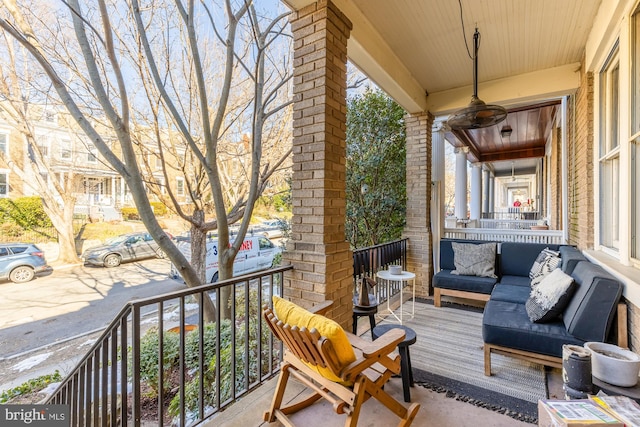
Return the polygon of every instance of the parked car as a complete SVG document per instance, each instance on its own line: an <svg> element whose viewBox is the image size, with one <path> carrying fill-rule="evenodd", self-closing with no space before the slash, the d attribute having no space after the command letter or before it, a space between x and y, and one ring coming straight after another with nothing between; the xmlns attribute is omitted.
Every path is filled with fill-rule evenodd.
<svg viewBox="0 0 640 427"><path fill-rule="evenodd" d="M246 274L270 268L274 265L274 259L277 254L281 253L281 249L273 244L268 238L260 236L251 236L245 238L235 259L233 269L233 275ZM207 249L205 278L207 283L214 283L218 281L218 244L217 240L208 240L206 244ZM189 262L191 258L191 249L189 241L179 241L177 246ZM170 275L174 280L182 278L172 263Z"/></svg>
<svg viewBox="0 0 640 427"><path fill-rule="evenodd" d="M82 253L82 258L85 263L109 268L118 266L125 261L133 261L152 257L165 258L166 254L158 245L150 234L146 232L139 232L122 235L109 239L102 245L89 248Z"/></svg>
<svg viewBox="0 0 640 427"><path fill-rule="evenodd" d="M16 283L23 283L32 280L36 274L50 270L45 258L44 252L35 245L26 243L5 243L0 245L0 279L8 279Z"/></svg>
<svg viewBox="0 0 640 427"><path fill-rule="evenodd" d="M262 235L271 239L281 238L283 235L283 227L282 220L276 220L270 220L264 221L250 229L253 234Z"/></svg>

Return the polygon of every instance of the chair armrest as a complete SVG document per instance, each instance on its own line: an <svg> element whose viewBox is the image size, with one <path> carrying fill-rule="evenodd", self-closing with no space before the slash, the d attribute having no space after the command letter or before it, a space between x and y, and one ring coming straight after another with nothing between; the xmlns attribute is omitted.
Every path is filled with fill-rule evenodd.
<svg viewBox="0 0 640 427"><path fill-rule="evenodd" d="M327 300L323 302L313 306L314 307L309 308L308 311L314 314L324 315L329 309L333 304L333 300Z"/></svg>
<svg viewBox="0 0 640 427"><path fill-rule="evenodd" d="M401 329L391 329L372 342L366 341L355 335L348 333L346 334L353 347L358 349L361 351L364 358L378 357L380 354L384 355L388 354L396 348L398 344L404 340L405 336L405 332Z"/></svg>

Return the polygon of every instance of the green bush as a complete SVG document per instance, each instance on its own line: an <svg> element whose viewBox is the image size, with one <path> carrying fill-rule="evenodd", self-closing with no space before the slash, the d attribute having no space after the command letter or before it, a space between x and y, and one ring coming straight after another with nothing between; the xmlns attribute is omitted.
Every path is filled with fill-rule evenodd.
<svg viewBox="0 0 640 427"><path fill-rule="evenodd" d="M167 207L161 202L151 202L150 204L152 207L155 215L158 216L165 216L167 213Z"/></svg>
<svg viewBox="0 0 640 427"><path fill-rule="evenodd" d="M12 199L0 199L0 219L3 223L10 222L26 229L37 227L51 227L52 223L44 210L41 198L37 196L31 197L23 197Z"/></svg>
<svg viewBox="0 0 640 427"><path fill-rule="evenodd" d="M159 389L158 379L159 349L159 336L157 327L153 327L146 332L141 339L140 344L140 374L141 380L147 383L152 388L154 395L150 397L157 397ZM164 332L163 351L164 382L163 387L164 391L170 390L171 385L168 381L168 377L167 373L177 365L179 360L179 354L180 338L178 333L172 332Z"/></svg>
<svg viewBox="0 0 640 427"><path fill-rule="evenodd" d="M55 382L59 382L63 379L58 370L57 370L52 374L43 375L33 379L31 379L20 385L14 388L4 391L0 395L0 404L8 403L10 400L16 397L34 392L37 392L43 389L48 385Z"/></svg>
<svg viewBox="0 0 640 427"><path fill-rule="evenodd" d="M121 213L124 220L140 220L140 215L139 217L138 211L136 207L124 207L122 208L121 209Z"/></svg>

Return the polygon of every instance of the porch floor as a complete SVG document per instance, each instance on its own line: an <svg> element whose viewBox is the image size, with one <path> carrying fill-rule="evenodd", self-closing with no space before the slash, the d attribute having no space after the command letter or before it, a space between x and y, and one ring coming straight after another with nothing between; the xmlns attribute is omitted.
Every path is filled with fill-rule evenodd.
<svg viewBox="0 0 640 427"><path fill-rule="evenodd" d="M499 413L446 397L444 393L438 393L416 385L411 390L412 402L419 402L421 407L412 426L421 427L439 427L448 426L467 427L490 426L498 427L515 426L533 426ZM274 378L215 417L203 423L205 427L239 426L246 427L269 426L277 427L283 425L279 422L267 423L262 420L263 413L269 408L276 384L278 378ZM334 413L330 405L325 401L321 401L290 417L297 425L308 427L323 427L344 426L345 417ZM374 399L370 399L363 407L358 426L392 426L398 424L399 419ZM287 402L307 393L307 389L295 381L290 381L285 396ZM384 389L402 403L402 386L400 378L392 378Z"/></svg>
<svg viewBox="0 0 640 427"><path fill-rule="evenodd" d="M532 425L493 411L447 397L445 393L438 393L417 385L411 389L412 402L420 403L421 407L412 426L420 427L453 426L462 427L493 426L497 427L508 426L528 426ZM262 426L281 426L280 421L271 424L263 421L263 413L269 408L278 378L274 378L235 403L230 407L213 418L206 421L201 425L208 427L231 426L253 427ZM290 417L298 425L306 427L328 427L344 425L345 417L334 413L331 406L322 400ZM390 426L398 424L399 419L374 398L366 402L360 415L359 426ZM557 399L563 399L561 371L555 368L548 375L549 397ZM295 400L308 393L307 388L292 379L289 383L285 395L285 401L289 402ZM399 401L403 403L401 378L392 378L384 389ZM368 333L368 322L359 322L358 334Z"/></svg>

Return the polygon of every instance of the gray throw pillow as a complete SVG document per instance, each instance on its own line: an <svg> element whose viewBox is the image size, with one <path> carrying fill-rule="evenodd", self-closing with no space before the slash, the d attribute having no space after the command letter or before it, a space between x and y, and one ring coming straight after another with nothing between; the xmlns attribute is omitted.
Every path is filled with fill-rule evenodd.
<svg viewBox="0 0 640 427"><path fill-rule="evenodd" d="M533 289L525 305L527 313L531 321L537 323L545 323L557 319L568 304L573 294L575 288L573 278L565 273L560 269L555 269L543 278L541 282Z"/></svg>
<svg viewBox="0 0 640 427"><path fill-rule="evenodd" d="M534 288L542 281L544 277L561 265L560 253L549 249L550 248L545 248L540 253L536 259L529 273L529 276L531 280L531 287Z"/></svg>
<svg viewBox="0 0 640 427"><path fill-rule="evenodd" d="M495 267L496 243L476 244L471 244L452 242L452 246L454 254L454 264L456 268L450 273L457 275L479 276L484 277L496 278Z"/></svg>

